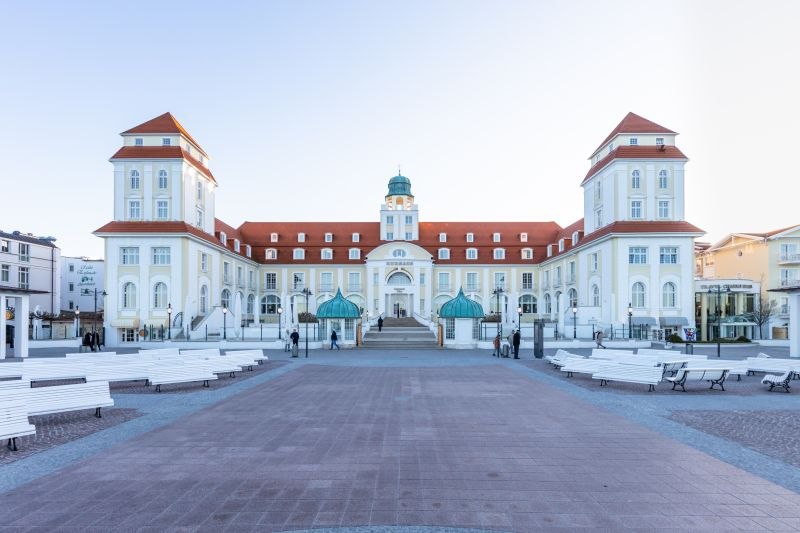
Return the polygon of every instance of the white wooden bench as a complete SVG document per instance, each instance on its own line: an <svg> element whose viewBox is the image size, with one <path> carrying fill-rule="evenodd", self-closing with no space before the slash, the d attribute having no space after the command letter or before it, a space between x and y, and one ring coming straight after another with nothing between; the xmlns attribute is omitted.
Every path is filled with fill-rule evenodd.
<svg viewBox="0 0 800 533"><path fill-rule="evenodd" d="M180 351L179 348L158 348L160 349L155 349L139 350L138 354L143 355L179 355Z"/></svg>
<svg viewBox="0 0 800 533"><path fill-rule="evenodd" d="M212 348L210 349L188 349L180 350L180 355L211 356L218 356L222 354L218 348Z"/></svg>
<svg viewBox="0 0 800 533"><path fill-rule="evenodd" d="M645 384L649 386L648 391L653 391L656 385L661 382L663 376L662 369L658 367L652 366L618 364L614 366L609 366L591 375L593 379L600 379L600 385L603 386L607 385L609 381L623 382L639 384Z"/></svg>
<svg viewBox="0 0 800 533"><path fill-rule="evenodd" d="M781 375L773 375L769 374L764 376L761 382L763 384L769 385L769 391L772 391L774 388L779 387L783 388L784 392L789 393L790 391L790 386L789 384L792 379L794 373L792 370L788 370Z"/></svg>
<svg viewBox="0 0 800 533"><path fill-rule="evenodd" d="M618 363L614 363L607 360L593 359L592 358L580 359L574 358L567 360L560 370L567 373L567 377L572 377L574 373L587 374L593 374L602 372L607 369L618 365Z"/></svg>
<svg viewBox="0 0 800 533"><path fill-rule="evenodd" d="M180 365L182 366L164 366L150 370L148 376L148 385L155 385L155 390L160 393L162 385L194 382L199 381L203 381L203 387L209 387L209 381L218 379L216 375L205 369L199 369L188 366Z"/></svg>
<svg viewBox="0 0 800 533"><path fill-rule="evenodd" d="M49 414L94 408L96 417L101 418L101 408L114 406L114 402L111 396L108 382L99 382L94 382L33 388L29 388L21 396L30 415L36 415Z"/></svg>
<svg viewBox="0 0 800 533"><path fill-rule="evenodd" d="M250 350L241 350L227 351L224 356L252 356L254 361L256 361L260 365L264 364L264 361L268 360L268 357L264 355L262 349L254 349Z"/></svg>
<svg viewBox="0 0 800 533"><path fill-rule="evenodd" d="M568 352L564 350L558 350L557 355L552 356L550 361L553 366L558 369L562 368L567 362L575 359L584 360L588 359L579 355Z"/></svg>
<svg viewBox="0 0 800 533"><path fill-rule="evenodd" d="M31 383L29 380L17 379L15 380L8 380L0 381L0 391L18 389L24 389L31 388Z"/></svg>
<svg viewBox="0 0 800 533"><path fill-rule="evenodd" d="M680 385L683 392L686 392L685 385L687 382L700 381L707 381L711 383L710 389L714 389L714 385L719 385L721 390L725 390L723 384L728 373L728 369L710 368L683 368L678 370L675 376L665 378L666 381L672 382L674 391L676 386Z"/></svg>
<svg viewBox="0 0 800 533"><path fill-rule="evenodd" d="M18 450L16 441L18 437L35 434L36 432L35 426L29 423L27 410L23 402L17 399L4 399L0 404L0 439L7 439L7 448L11 451L16 451Z"/></svg>
<svg viewBox="0 0 800 533"><path fill-rule="evenodd" d="M593 348L591 353L591 357L596 357L600 356L606 358L611 354L632 355L634 354L633 350L609 349L597 348Z"/></svg>

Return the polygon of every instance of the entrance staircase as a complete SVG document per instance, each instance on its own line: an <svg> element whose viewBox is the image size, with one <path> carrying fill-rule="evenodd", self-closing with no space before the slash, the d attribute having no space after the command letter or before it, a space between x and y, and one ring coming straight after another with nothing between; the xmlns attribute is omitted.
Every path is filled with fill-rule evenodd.
<svg viewBox="0 0 800 533"><path fill-rule="evenodd" d="M439 347L434 333L412 318L385 318L382 331L378 332L376 324L365 335L363 339L365 349L433 349Z"/></svg>

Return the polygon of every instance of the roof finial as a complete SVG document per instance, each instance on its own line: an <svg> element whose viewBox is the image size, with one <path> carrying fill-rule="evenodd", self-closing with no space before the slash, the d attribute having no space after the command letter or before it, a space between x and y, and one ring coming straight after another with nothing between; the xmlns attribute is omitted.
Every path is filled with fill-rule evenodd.
<svg viewBox="0 0 800 533"><path fill-rule="evenodd" d="M402 175L401 172L401 166L398 162L398 176Z"/></svg>

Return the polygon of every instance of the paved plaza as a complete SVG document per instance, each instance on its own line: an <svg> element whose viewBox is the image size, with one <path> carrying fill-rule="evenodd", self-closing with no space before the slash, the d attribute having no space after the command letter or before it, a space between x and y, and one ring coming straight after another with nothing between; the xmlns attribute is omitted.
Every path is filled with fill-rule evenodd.
<svg viewBox="0 0 800 533"><path fill-rule="evenodd" d="M600 386L589 378L568 379L528 353L520 360L492 358L488 351L350 351L312 351L309 358L287 359L283 352L267 352L273 363L247 376L226 380L214 388L144 393L133 386L111 389L117 406L126 415L113 424L13 460L5 449L0 454L0 524L8 531L197 531L533 531L554 529L783 530L800 530L800 455L797 428L800 385L789 394L765 393L754 376L725 385L728 391L671 392L663 383L656 392ZM754 355L750 346L737 355Z"/></svg>

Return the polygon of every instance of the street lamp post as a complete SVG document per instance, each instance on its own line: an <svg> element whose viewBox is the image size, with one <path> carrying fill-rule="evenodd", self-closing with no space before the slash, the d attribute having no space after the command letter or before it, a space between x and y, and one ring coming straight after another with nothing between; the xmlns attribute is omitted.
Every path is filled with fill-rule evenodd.
<svg viewBox="0 0 800 533"><path fill-rule="evenodd" d="M279 317L278 338L280 341L281 339L282 319L282 315L283 311L282 307L278 306L277 311Z"/></svg>
<svg viewBox="0 0 800 533"><path fill-rule="evenodd" d="M518 331L520 331L520 336L521 334L521 321L522 307L520 306L519 305L517 309L518 315Z"/></svg>
<svg viewBox="0 0 800 533"><path fill-rule="evenodd" d="M76 306L75 312L76 324L76 338L80 337L79 331L80 327L80 311L79 306Z"/></svg>
<svg viewBox="0 0 800 533"><path fill-rule="evenodd" d="M629 340L632 339L632 316L633 312L632 307L632 305L629 301L628 312L628 318L629 336Z"/></svg>
<svg viewBox="0 0 800 533"><path fill-rule="evenodd" d="M168 332L168 340L171 340L171 320L172 310L171 303L168 303L167 311L168 317L168 322L167 326Z"/></svg>
<svg viewBox="0 0 800 533"><path fill-rule="evenodd" d="M577 307L576 305L573 305L572 309L573 319L573 339L577 339L576 327Z"/></svg>
<svg viewBox="0 0 800 533"><path fill-rule="evenodd" d="M226 319L228 310L227 307L223 307L223 311L222 309L223 315L223 340L226 340Z"/></svg>
<svg viewBox="0 0 800 533"><path fill-rule="evenodd" d="M717 340L717 357L721 357L721 293L726 293L730 292L730 287L727 285L718 285L715 287L709 287L709 292L715 292L716 294Z"/></svg>
<svg viewBox="0 0 800 533"><path fill-rule="evenodd" d="M308 316L306 316L305 329L305 357L308 358L308 321L310 315L309 308L309 296L313 294L310 289L306 287L302 290L302 294L304 294L306 302L306 313Z"/></svg>
<svg viewBox="0 0 800 533"><path fill-rule="evenodd" d="M502 313L500 309L500 298L504 291L502 287L498 286L493 290L493 294L496 298L496 309L498 314L497 331L497 337L501 339L501 333ZM499 347L497 355L499 358L501 355Z"/></svg>

